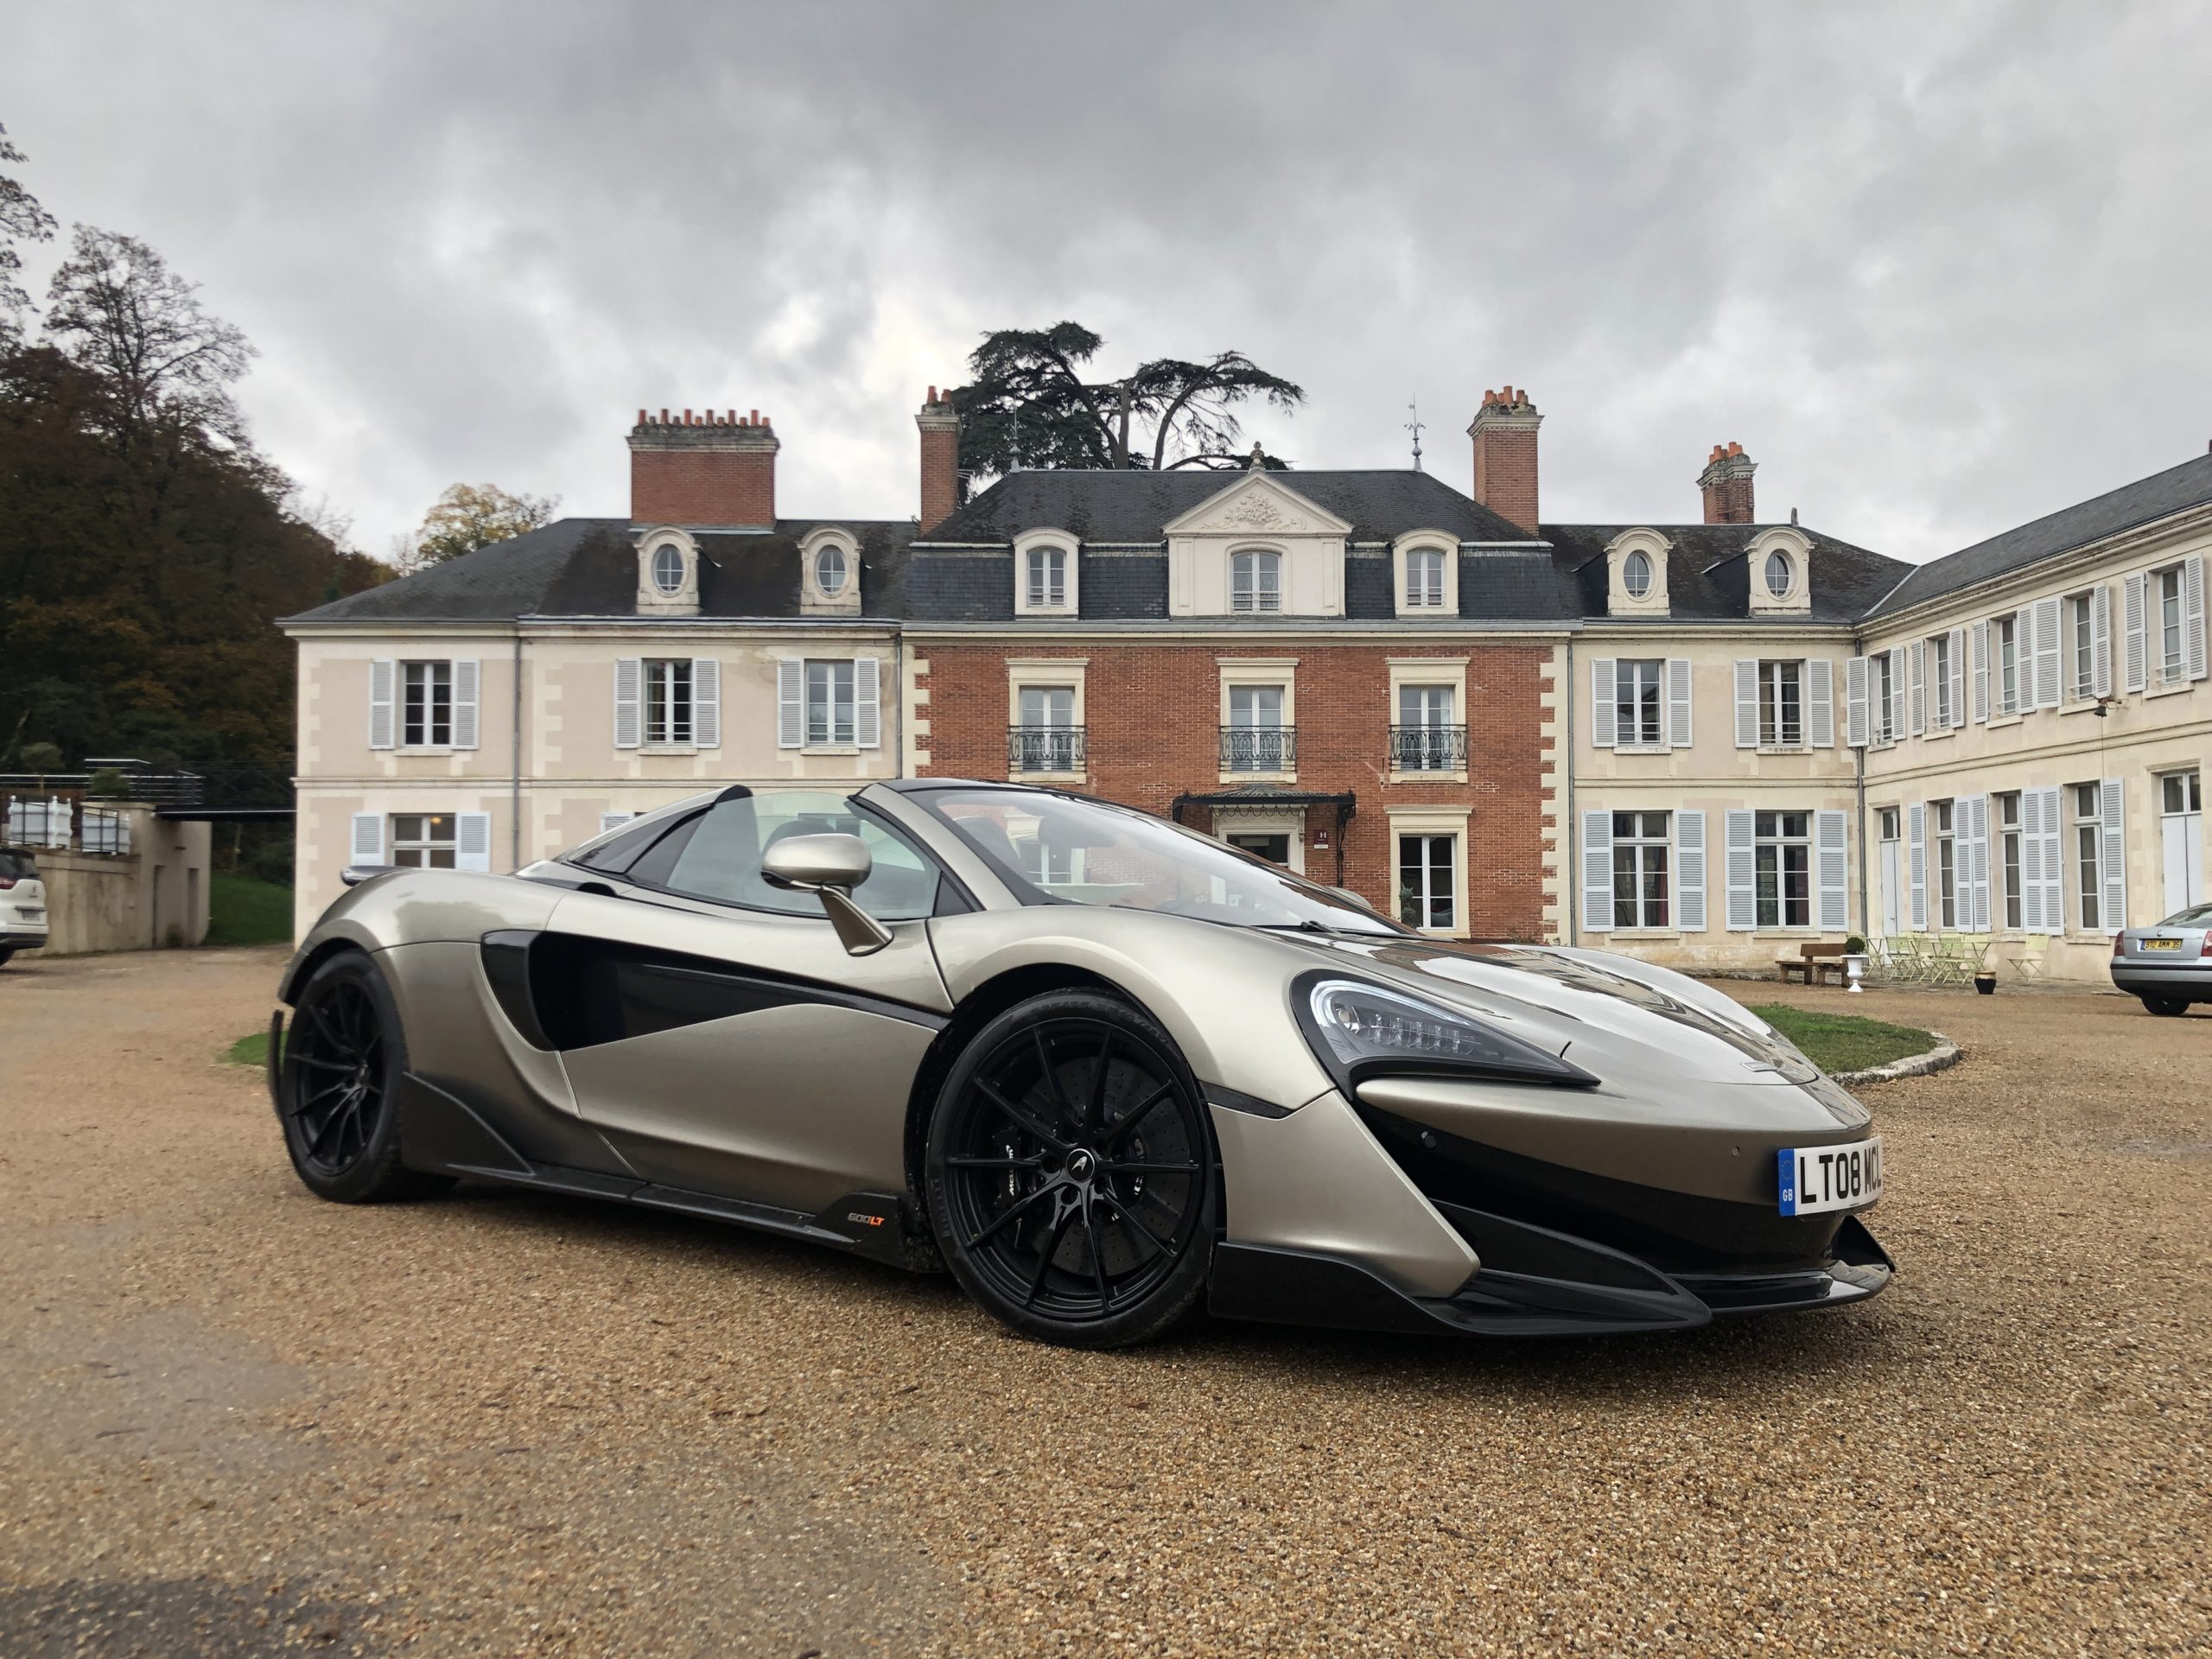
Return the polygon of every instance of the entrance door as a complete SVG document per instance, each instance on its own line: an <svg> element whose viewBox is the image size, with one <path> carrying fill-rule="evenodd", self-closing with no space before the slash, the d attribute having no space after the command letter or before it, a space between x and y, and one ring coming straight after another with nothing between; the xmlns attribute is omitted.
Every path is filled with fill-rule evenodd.
<svg viewBox="0 0 2212 1659"><path fill-rule="evenodd" d="M661 1184L810 1213L857 1191L898 1192L905 1185L904 1126L913 1074L950 1007L925 934L940 876L924 854L832 791L794 791L721 801L667 832L621 874L616 897L577 892L563 898L531 950L539 1025L561 1055L582 1116L602 1128L639 1174ZM791 835L855 833L868 845L874 868L854 899L892 928L893 943L865 957L846 953L813 895L769 887L760 870L764 849Z"/></svg>
<svg viewBox="0 0 2212 1659"><path fill-rule="evenodd" d="M2171 915L2202 901L2206 892L2204 868L2200 772L2168 773L2160 779L2165 904L2163 915Z"/></svg>
<svg viewBox="0 0 2212 1659"><path fill-rule="evenodd" d="M1287 868L1290 861L1290 836L1286 833L1255 833L1237 832L1230 834L1225 837L1229 844Z"/></svg>

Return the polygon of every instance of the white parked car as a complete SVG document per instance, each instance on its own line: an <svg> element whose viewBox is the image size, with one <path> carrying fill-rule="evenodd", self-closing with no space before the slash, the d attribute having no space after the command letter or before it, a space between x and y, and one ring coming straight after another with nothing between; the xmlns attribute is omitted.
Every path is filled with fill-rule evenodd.
<svg viewBox="0 0 2212 1659"><path fill-rule="evenodd" d="M18 951L40 948L47 944L48 929L44 885L39 875L34 853L25 849L0 848L0 967Z"/></svg>

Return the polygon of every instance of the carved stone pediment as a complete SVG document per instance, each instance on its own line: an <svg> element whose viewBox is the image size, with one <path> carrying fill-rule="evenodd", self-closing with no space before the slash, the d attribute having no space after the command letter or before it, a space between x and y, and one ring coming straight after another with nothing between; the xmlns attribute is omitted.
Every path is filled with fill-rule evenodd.
<svg viewBox="0 0 2212 1659"><path fill-rule="evenodd" d="M1248 474L1165 526L1170 535L1344 535L1351 526L1268 474Z"/></svg>

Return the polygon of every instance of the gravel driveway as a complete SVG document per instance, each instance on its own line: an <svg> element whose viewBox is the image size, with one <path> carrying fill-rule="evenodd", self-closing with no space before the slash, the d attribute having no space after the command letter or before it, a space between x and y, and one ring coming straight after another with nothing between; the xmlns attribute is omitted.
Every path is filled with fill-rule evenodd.
<svg viewBox="0 0 2212 1659"><path fill-rule="evenodd" d="M1001 1337L939 1279L917 1279L699 1222L481 1191L412 1207L344 1209L314 1201L290 1178L257 1074L218 1063L232 1039L264 1025L281 953L239 950L18 963L0 978L0 1654L464 1654L1516 1653L2170 1654L2212 1644L2212 1354L2206 1217L2212 1212L2212 1016L2158 1021L2114 996L1865 995L1853 1011L1939 1027L1967 1046L1964 1065L1867 1092L1885 1136L1891 1193L1873 1220L1904 1271L1867 1308L1656 1338L1486 1346L1214 1325L1134 1355L1068 1354ZM1842 1005L1839 993L1743 987L1752 997Z"/></svg>

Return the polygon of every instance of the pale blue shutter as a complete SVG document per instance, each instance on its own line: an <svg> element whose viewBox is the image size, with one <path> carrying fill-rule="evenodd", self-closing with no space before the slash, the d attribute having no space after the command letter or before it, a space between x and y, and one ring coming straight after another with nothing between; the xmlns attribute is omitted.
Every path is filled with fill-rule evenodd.
<svg viewBox="0 0 2212 1659"><path fill-rule="evenodd" d="M1613 925L1611 812L1592 810L1583 813L1583 883L1584 923L1586 931L1608 931Z"/></svg>
<svg viewBox="0 0 2212 1659"><path fill-rule="evenodd" d="M454 659L450 664L452 747L456 749L474 749L479 747L480 665L477 659Z"/></svg>
<svg viewBox="0 0 2212 1659"><path fill-rule="evenodd" d="M778 663L778 747L796 748L803 747L804 734L804 664L800 660L784 660Z"/></svg>
<svg viewBox="0 0 2212 1659"><path fill-rule="evenodd" d="M1675 915L1679 931L1704 932L1707 928L1705 815L1701 810L1684 810L1675 813L1676 880Z"/></svg>
<svg viewBox="0 0 2212 1659"><path fill-rule="evenodd" d="M1592 665L1592 740L1595 747L1611 748L1616 743L1616 664L1614 659L1594 659Z"/></svg>
<svg viewBox="0 0 2212 1659"><path fill-rule="evenodd" d="M717 748L720 741L719 659L711 658L691 659L694 743L702 749Z"/></svg>
<svg viewBox="0 0 2212 1659"><path fill-rule="evenodd" d="M880 732L879 702L879 659L870 657L857 658L855 666L855 743L861 748L880 747Z"/></svg>
<svg viewBox="0 0 2212 1659"><path fill-rule="evenodd" d="M1759 739L1758 714L1758 663L1757 659L1736 659L1733 668L1735 747L1757 748Z"/></svg>
<svg viewBox="0 0 2212 1659"><path fill-rule="evenodd" d="M1725 812L1725 844L1726 927L1729 931L1749 931L1757 926L1755 813L1748 810L1730 810Z"/></svg>
<svg viewBox="0 0 2212 1659"><path fill-rule="evenodd" d="M486 812L462 812L456 815L456 834L455 869L464 871L488 872L491 868L491 815Z"/></svg>

